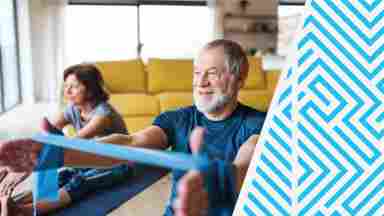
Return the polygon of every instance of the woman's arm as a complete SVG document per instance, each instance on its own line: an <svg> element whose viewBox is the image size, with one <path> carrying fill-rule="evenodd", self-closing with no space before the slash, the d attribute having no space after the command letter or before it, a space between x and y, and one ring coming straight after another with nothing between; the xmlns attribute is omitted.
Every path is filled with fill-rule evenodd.
<svg viewBox="0 0 384 216"><path fill-rule="evenodd" d="M156 126L151 126L147 128L135 133L131 134L132 135L115 134L98 139L96 140L100 142L121 145L126 145L144 148L157 149L166 149L168 146L168 141L164 131L160 127ZM64 166L97 167L108 167L119 164L123 163L127 163L127 161L92 154L66 149L64 153Z"/></svg>
<svg viewBox="0 0 384 216"><path fill-rule="evenodd" d="M36 166L40 151L42 150L43 144L34 141L30 139L16 139L14 140L0 140L0 166L5 166L15 172L20 172L31 171ZM99 141L113 144L124 145L133 145L139 147L157 149L164 149L168 147L168 140L164 130L157 126L151 126L147 128L131 135L113 135L97 140ZM64 149L64 166L85 167L108 167L123 163L128 163L128 161L119 160L87 153L66 149Z"/></svg>
<svg viewBox="0 0 384 216"><path fill-rule="evenodd" d="M92 138L98 136L103 132L105 128L107 128L111 126L111 121L110 117L106 116L94 116L85 126L78 131L77 132L76 137L85 139Z"/></svg>
<svg viewBox="0 0 384 216"><path fill-rule="evenodd" d="M67 125L70 123L65 119L64 114L63 112L60 112L55 118L52 122L53 125L57 128L61 130Z"/></svg>

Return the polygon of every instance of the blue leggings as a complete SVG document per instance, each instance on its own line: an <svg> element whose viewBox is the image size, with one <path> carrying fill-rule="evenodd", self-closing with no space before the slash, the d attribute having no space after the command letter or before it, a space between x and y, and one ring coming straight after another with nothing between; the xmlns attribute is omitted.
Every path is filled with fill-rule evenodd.
<svg viewBox="0 0 384 216"><path fill-rule="evenodd" d="M134 172L133 168L124 164L105 169L85 168L65 168L59 172L59 186L68 192L70 196L72 201L77 201L81 199L90 192L94 192L103 189L111 187L118 184L122 183L128 179L133 176Z"/></svg>

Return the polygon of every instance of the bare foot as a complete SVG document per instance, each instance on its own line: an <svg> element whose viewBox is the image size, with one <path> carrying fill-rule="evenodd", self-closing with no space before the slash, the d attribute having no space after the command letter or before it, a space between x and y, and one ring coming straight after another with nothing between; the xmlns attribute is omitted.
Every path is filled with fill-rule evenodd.
<svg viewBox="0 0 384 216"><path fill-rule="evenodd" d="M7 175L8 174L8 170L5 168L1 168L0 171L0 184L2 182Z"/></svg>
<svg viewBox="0 0 384 216"><path fill-rule="evenodd" d="M12 193L17 186L26 179L29 175L30 174L26 172L16 173L10 172L12 173L9 173L0 185L0 196L7 196L8 194L12 197Z"/></svg>
<svg viewBox="0 0 384 216"><path fill-rule="evenodd" d="M1 205L1 210L0 208L1 212L0 215L3 216L7 216L8 214L7 201L8 197L4 196L3 196L1 197L0 198Z"/></svg>
<svg viewBox="0 0 384 216"><path fill-rule="evenodd" d="M0 198L1 204L1 216L27 216L27 214L25 214L23 210L19 208L9 196L4 196Z"/></svg>

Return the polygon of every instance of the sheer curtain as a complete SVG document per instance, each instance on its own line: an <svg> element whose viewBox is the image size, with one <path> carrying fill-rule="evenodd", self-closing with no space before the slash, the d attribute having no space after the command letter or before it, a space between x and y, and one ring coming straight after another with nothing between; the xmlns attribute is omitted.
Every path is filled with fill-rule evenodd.
<svg viewBox="0 0 384 216"><path fill-rule="evenodd" d="M37 100L47 102L59 102L61 93L61 89L62 75L63 71L66 66L65 47L65 13L68 0L35 0L30 1L32 42L32 56L34 76L35 92Z"/></svg>

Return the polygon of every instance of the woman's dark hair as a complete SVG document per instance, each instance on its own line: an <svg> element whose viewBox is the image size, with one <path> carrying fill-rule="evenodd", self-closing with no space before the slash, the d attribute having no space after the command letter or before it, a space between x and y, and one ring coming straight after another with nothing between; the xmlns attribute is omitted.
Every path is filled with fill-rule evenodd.
<svg viewBox="0 0 384 216"><path fill-rule="evenodd" d="M89 95L91 100L95 100L96 104L110 100L109 99L109 95L105 90L103 87L104 85L104 81L102 77L101 73L97 67L95 65L91 64L79 64L71 66L64 71L64 82L68 76L71 75L75 75L75 76L79 82L80 82L85 86L87 91L90 95Z"/></svg>

